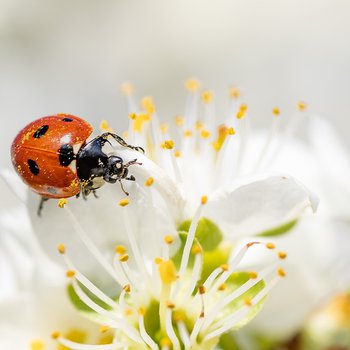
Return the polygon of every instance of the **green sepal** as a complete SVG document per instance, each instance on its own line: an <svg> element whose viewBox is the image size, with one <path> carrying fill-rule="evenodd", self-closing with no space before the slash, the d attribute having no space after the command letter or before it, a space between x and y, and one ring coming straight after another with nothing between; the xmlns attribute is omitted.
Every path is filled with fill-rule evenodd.
<svg viewBox="0 0 350 350"><path fill-rule="evenodd" d="M261 280L244 293L237 298L232 301L225 309L225 313L222 317L228 316L243 307L248 307L251 309L246 316L241 320L232 328L233 330L241 328L254 318L261 309L264 303L266 298L264 298L259 302L252 306L246 306L245 301L248 299L253 299L266 285L264 280ZM226 282L227 289L227 293L231 293L237 289L245 283L250 279L250 274L247 272L235 272L230 276Z"/></svg>
<svg viewBox="0 0 350 350"><path fill-rule="evenodd" d="M270 236L278 236L286 233L293 229L298 222L298 219L295 219L291 221L280 226L276 227L272 229L267 230L259 234L258 236L265 236L263 237Z"/></svg>
<svg viewBox="0 0 350 350"><path fill-rule="evenodd" d="M99 323L99 324L103 323L104 319L102 316L97 313L83 302L76 293L72 285L70 283L67 287L67 292L70 300L75 308L86 317L95 322ZM88 290L81 285L80 286L89 297L92 300L98 305L105 309L106 311L111 310L111 307L102 301L93 294Z"/></svg>
<svg viewBox="0 0 350 350"><path fill-rule="evenodd" d="M157 339L158 334L160 329L159 308L159 302L153 299L150 302L146 309L146 312L144 316L144 320L145 328L147 332L153 339Z"/></svg>
<svg viewBox="0 0 350 350"><path fill-rule="evenodd" d="M198 222L197 228L195 234L195 236L201 245L204 251L211 251L215 249L223 239L223 235L219 227L215 223L210 220L206 218L201 218ZM188 232L192 221L188 220L182 223L178 228L178 231Z"/></svg>
<svg viewBox="0 0 350 350"><path fill-rule="evenodd" d="M226 333L221 336L219 342L219 346L221 350L241 350L235 339L234 333L232 332L228 332L230 333Z"/></svg>
<svg viewBox="0 0 350 350"><path fill-rule="evenodd" d="M204 253L203 266L201 277L201 281L199 282L203 283L211 273L214 270L218 267L222 265L227 263L232 250L233 246L226 243L226 242L221 244L217 247L217 248L211 251L205 251Z"/></svg>
<svg viewBox="0 0 350 350"><path fill-rule="evenodd" d="M171 258L171 259L174 263L177 269L179 269L181 262L182 256L186 242L188 233L184 231L179 231L178 233L180 240L181 243L178 250L177 251ZM192 268L194 263L194 255L191 253L189 257L188 266L190 268ZM193 242L193 245L199 245L199 241L195 238Z"/></svg>

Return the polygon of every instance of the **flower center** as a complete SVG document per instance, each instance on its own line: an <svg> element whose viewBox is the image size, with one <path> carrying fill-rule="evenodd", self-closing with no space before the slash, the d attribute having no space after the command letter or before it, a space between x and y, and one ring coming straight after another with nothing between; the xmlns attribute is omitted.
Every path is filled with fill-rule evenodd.
<svg viewBox="0 0 350 350"><path fill-rule="evenodd" d="M220 238L214 245L206 243L207 235L218 235L216 225L202 217L202 208L210 199L206 196L202 196L200 203L191 221L181 226L182 233L178 235L164 235L162 256L154 259L151 266L146 264L132 228L129 206L122 206L129 240L130 251L123 245L116 246L112 263L105 258L86 234L67 204L62 207L67 213L78 236L97 261L122 288L116 297L109 296L76 268L69 255L69 251L64 244L58 244L58 251L63 257L68 269L66 274L70 281L70 295L73 302L78 308L81 303L90 310L90 314L101 324L101 330L112 330L114 341L98 349L123 349L127 346L133 349L210 349L217 343L220 336L230 329L245 324L260 308L268 292L280 277L284 277L284 270L274 265L259 272L236 272L237 267L249 250L259 247L267 252L276 250L274 245L254 242L245 245L235 253L230 254L219 244ZM56 333L54 337L63 346L74 349L90 349L79 341ZM180 247L174 254L171 249L175 242ZM286 257L280 253L275 254L277 260ZM216 256L227 256L224 260L212 258ZM133 265L129 260L133 257Z"/></svg>

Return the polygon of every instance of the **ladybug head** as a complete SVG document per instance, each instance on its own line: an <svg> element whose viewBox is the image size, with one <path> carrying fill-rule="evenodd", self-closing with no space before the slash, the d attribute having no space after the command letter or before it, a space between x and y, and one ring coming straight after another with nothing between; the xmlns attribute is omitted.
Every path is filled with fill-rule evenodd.
<svg viewBox="0 0 350 350"><path fill-rule="evenodd" d="M130 178L127 178L128 172L128 167L131 165L136 164L141 165L141 163L137 163L137 159L135 159L124 164L123 159L120 157L113 155L108 157L108 160L106 165L104 179L108 182L113 183L119 180L123 179L134 180L134 176L130 176Z"/></svg>
<svg viewBox="0 0 350 350"><path fill-rule="evenodd" d="M123 159L120 157L114 155L109 157L106 165L105 180L109 182L117 181L118 179L122 179L126 177L128 173L127 165L126 167L123 163Z"/></svg>

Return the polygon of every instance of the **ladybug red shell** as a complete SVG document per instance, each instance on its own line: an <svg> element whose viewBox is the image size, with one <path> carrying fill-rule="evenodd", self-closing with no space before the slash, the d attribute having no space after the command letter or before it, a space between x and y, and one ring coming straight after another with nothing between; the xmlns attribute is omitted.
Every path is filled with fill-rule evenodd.
<svg viewBox="0 0 350 350"><path fill-rule="evenodd" d="M128 166L138 164L136 159L124 164L123 159L115 154L107 155L103 150L104 143L110 143L107 138L111 137L121 145L137 151L144 152L142 148L129 145L120 137L114 133L106 132L88 142L87 141L93 130L92 126L87 122L79 117L68 114L55 114L57 115L43 117L32 122L19 132L12 144L11 151L12 162L15 169L25 183L34 191L46 199L51 198L66 198L82 193L84 197L102 186L104 182L114 183L119 181L122 187L121 179L135 180L134 176L128 176Z"/></svg>
<svg viewBox="0 0 350 350"><path fill-rule="evenodd" d="M19 132L12 144L11 153L13 165L23 180L32 190L41 195L51 198L61 198L74 196L80 192L80 183L75 169L70 166L73 159L70 159L66 152L67 148L78 151L92 133L93 129L91 125L82 119L72 115L66 114L56 114L58 115L43 117L32 122Z"/></svg>

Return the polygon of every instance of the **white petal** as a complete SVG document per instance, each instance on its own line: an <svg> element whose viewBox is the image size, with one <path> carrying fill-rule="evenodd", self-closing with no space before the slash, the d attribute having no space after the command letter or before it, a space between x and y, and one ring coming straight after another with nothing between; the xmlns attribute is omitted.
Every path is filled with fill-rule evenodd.
<svg viewBox="0 0 350 350"><path fill-rule="evenodd" d="M53 331L58 331L64 335L74 330L86 333L87 337L87 341L96 341L98 334L97 326L78 313L69 300L67 295L66 288L64 284L55 287L41 283L41 288L14 295L6 300L0 302L0 314L7 316L0 319L0 332L1 338L0 345L9 345L0 349L27 349L29 344L33 341L39 339L45 343L45 349L51 349L56 348L57 344L50 337Z"/></svg>
<svg viewBox="0 0 350 350"><path fill-rule="evenodd" d="M16 174L14 170L7 168L1 170L0 174L2 181L3 181L7 184L9 189L15 194L20 201L25 202L27 198L27 186L21 181L20 177Z"/></svg>
<svg viewBox="0 0 350 350"><path fill-rule="evenodd" d="M183 200L175 183L155 164L139 152L121 150L117 152L126 161L137 158L143 164L129 167L129 173L135 176L136 182L124 181L124 187L130 194L128 198L130 203L125 209L118 205L119 200L126 197L118 184L106 184L97 191L98 200L91 195L86 201L81 198L70 198L67 205L89 238L107 259L114 253L114 247L118 244L128 245L127 231L124 223L123 210L128 210L130 220L140 245L145 255L149 255L147 251L154 247L154 241L150 240L150 230L153 235L160 231L163 235L170 232L176 218L179 214ZM62 257L56 252L58 243L64 243L70 256L82 271L103 280L103 274L99 273L101 269L79 238L66 211L57 207L57 200L53 199L45 203L41 218L36 214L40 198L36 194L30 193L28 202L32 224L35 232L42 246L49 256L62 263ZM144 183L148 177L154 177L154 183L152 187L146 187ZM155 192L152 207L150 200L151 191Z"/></svg>
<svg viewBox="0 0 350 350"><path fill-rule="evenodd" d="M206 206L204 215L210 218L222 228L225 234L234 237L258 234L270 229L276 228L298 218L307 207L311 207L315 211L317 207L317 200L304 186L291 177L283 176L272 176L264 179L255 181L235 188L231 190L222 191L213 197Z"/></svg>
<svg viewBox="0 0 350 350"><path fill-rule="evenodd" d="M287 276L272 291L262 311L247 328L249 332L262 334L267 337L271 337L279 339L285 339L290 337L302 327L307 317L316 309L323 305L330 298L340 292L348 289L350 278L348 267L350 263L350 257L348 249L350 245L350 223L323 220L317 215L300 222L293 234L276 237L274 240L278 248L288 253L287 259L283 262Z"/></svg>
<svg viewBox="0 0 350 350"><path fill-rule="evenodd" d="M309 131L311 143L314 149L315 157L319 165L319 171L322 188L328 205L328 209L334 216L341 217L350 217L350 212L348 204L350 198L350 186L349 182L350 170L350 155L346 153L345 149L341 143L332 125L324 118L314 116L311 120Z"/></svg>

